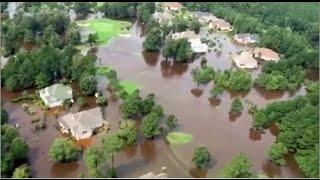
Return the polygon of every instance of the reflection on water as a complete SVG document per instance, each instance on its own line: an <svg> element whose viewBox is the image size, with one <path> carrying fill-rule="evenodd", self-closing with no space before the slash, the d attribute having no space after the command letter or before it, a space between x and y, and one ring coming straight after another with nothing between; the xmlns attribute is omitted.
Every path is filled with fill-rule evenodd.
<svg viewBox="0 0 320 180"><path fill-rule="evenodd" d="M163 166L168 168L169 177L216 177L219 171L223 169L226 164L241 151L247 153L253 163L255 172L263 171L270 177L302 177L292 156L288 158L288 166L278 167L269 162L266 151L275 141L278 130L272 126L263 135L255 132L251 129L252 118L247 111L249 105L244 103L244 112L231 123L229 119L229 112L232 100L237 97L241 97L261 108L271 102L290 99L299 94L305 94L303 87L293 96L286 92L277 92L267 91L258 87L254 87L248 92L234 92L226 90L216 100L211 98L210 90L213 83L208 84L197 89L191 77L191 69L200 65L201 57L189 64L169 61L165 61L159 53L142 53L142 44L144 37L140 37L141 32L136 21L130 32L132 37L119 37L110 42L108 46L99 47L96 54L101 60L101 65L110 65L116 70L120 79L135 82L141 86L141 94L145 95L152 92L156 94L158 103L164 107L166 113L175 115L179 120L179 131L187 132L193 135L193 140L188 144L177 147L174 157L178 157L179 161L174 158L167 144L159 137L152 140L139 136L137 146L126 149L116 155L117 172L120 177L137 177L151 171L157 172ZM14 104L8 101L22 92L12 93L2 88L1 96L4 103L4 107L10 115L10 123L26 124L18 130L26 138L30 148L29 158L32 166L32 176L37 177L77 177L82 172L86 171L83 159L75 163L69 163L62 166L49 162L48 151L54 139L61 136L60 132L55 129L56 119L50 110L48 114L48 128L40 134L37 141L33 140L35 136L31 130L33 126L31 122L32 117L25 113L21 108L21 103ZM216 52L210 52L205 55L208 60L207 64L212 66L216 69L231 69L233 60L229 57L243 47L232 43L227 35L219 34L223 40L222 53L218 57ZM198 172L189 168L194 166L191 163L193 149L200 145L206 146L213 155L217 163L205 172ZM123 118L119 108L121 101L109 101L108 106L103 108L104 116L111 124L111 132L116 132L119 123ZM105 78L98 78L98 89L110 96L107 92ZM82 111L96 106L94 97L86 98L88 105ZM96 137L80 143L83 147L96 143ZM261 67L250 72L256 75L261 71ZM78 85L73 84L74 90L80 93ZM79 108L73 107L70 111L77 112ZM68 113L63 111L58 117ZM35 116L42 116L41 111ZM135 121L140 125L141 119Z"/></svg>

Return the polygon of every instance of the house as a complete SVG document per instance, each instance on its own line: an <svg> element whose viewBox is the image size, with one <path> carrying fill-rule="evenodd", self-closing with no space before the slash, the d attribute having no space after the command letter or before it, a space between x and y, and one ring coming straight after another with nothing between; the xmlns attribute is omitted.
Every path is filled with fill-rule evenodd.
<svg viewBox="0 0 320 180"><path fill-rule="evenodd" d="M66 100L71 100L71 102L73 102L72 95L72 88L69 86L64 85L59 83L53 85L40 90L39 93L41 98L47 106L51 108L54 107L63 105L63 102Z"/></svg>
<svg viewBox="0 0 320 180"><path fill-rule="evenodd" d="M187 30L189 31L178 32L171 34L171 38L174 39L186 38L188 39L199 38L199 35L196 35L194 31L191 31Z"/></svg>
<svg viewBox="0 0 320 180"><path fill-rule="evenodd" d="M170 24L172 19L173 19L173 15L171 13L165 12L155 12L152 16L161 24L168 23Z"/></svg>
<svg viewBox="0 0 320 180"><path fill-rule="evenodd" d="M212 26L217 30L222 31L232 31L233 29L229 22L226 21L222 19L217 18L217 19L212 20L212 25L209 26L213 27Z"/></svg>
<svg viewBox="0 0 320 180"><path fill-rule="evenodd" d="M233 60L234 60L235 64L240 68L256 68L258 67L257 62L253 57L252 53L251 53L247 51L243 51L240 55L235 56Z"/></svg>
<svg viewBox="0 0 320 180"><path fill-rule="evenodd" d="M77 140L88 138L92 136L95 131L99 128L103 126L103 119L100 107L97 107L92 109L75 113L69 113L63 116L59 119L58 120L62 132L65 133L69 134L69 133Z"/></svg>
<svg viewBox="0 0 320 180"><path fill-rule="evenodd" d="M234 35L234 40L239 43L242 44L250 44L257 43L259 41L259 37L258 34L242 33Z"/></svg>
<svg viewBox="0 0 320 180"><path fill-rule="evenodd" d="M184 7L181 3L177 2L163 2L162 4L162 8L163 7L165 11L169 12L174 11L178 11L182 9Z"/></svg>
<svg viewBox="0 0 320 180"><path fill-rule="evenodd" d="M187 40L191 43L191 47L193 51L193 52L198 53L206 53L208 51L208 47L207 44L203 43L202 44L200 38L195 38Z"/></svg>
<svg viewBox="0 0 320 180"><path fill-rule="evenodd" d="M262 47L262 48L257 47L257 48L254 49L253 54L255 58L257 58L267 61L275 61L277 62L280 58L278 53L270 49Z"/></svg>
<svg viewBox="0 0 320 180"><path fill-rule="evenodd" d="M159 174L155 174L152 172L150 172L139 177L140 178L145 179L149 179L153 178L151 179L162 178L168 178L168 174L166 172L166 167L162 167L162 169L160 173Z"/></svg>
<svg viewBox="0 0 320 180"><path fill-rule="evenodd" d="M209 23L209 21L213 19L215 16L214 17L211 13L199 11L198 11L194 12L195 19L196 18L198 19L200 23L204 24Z"/></svg>

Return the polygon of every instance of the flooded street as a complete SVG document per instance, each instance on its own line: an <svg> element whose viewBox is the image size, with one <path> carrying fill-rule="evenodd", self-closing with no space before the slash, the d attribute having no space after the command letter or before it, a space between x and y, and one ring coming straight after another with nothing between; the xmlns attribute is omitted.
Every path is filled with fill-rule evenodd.
<svg viewBox="0 0 320 180"><path fill-rule="evenodd" d="M282 92L272 92L256 87L245 93L238 93L225 90L220 97L221 103L209 102L210 90L213 86L213 82L197 88L191 77L191 70L200 65L201 57L207 57L208 65L212 65L216 69L230 69L233 65L230 56L245 47L235 45L226 34L217 34L223 46L221 52L211 52L197 58L193 63L183 64L167 61L158 53L142 53L142 43L145 37L140 37L140 27L136 22L130 31L131 37L118 37L111 40L107 46L98 47L97 56L102 59L96 61L97 66L102 65L109 65L116 70L120 79L136 83L140 86L141 96L145 97L148 93L155 93L157 102L163 106L166 114L174 114L178 119L178 130L192 135L193 139L189 144L176 146L169 145L160 137L150 141L139 135L138 146L128 148L116 155L115 162L119 177L137 177L150 171L159 172L163 166L167 167L169 177L216 177L228 163L232 159L241 152L246 153L253 164L253 171L259 174L263 173L271 177L283 177L287 178L302 177L292 156L288 155L288 166L278 167L268 159L267 150L276 140L277 129L274 125L261 134L251 129L252 118L247 112L249 105L244 103L244 112L237 118L229 117L229 112L232 100L237 97L241 97L245 100L251 101L260 108L271 102L290 99L298 95L306 94L304 87L294 93ZM47 124L48 128L40 133L37 140L32 132L33 125L30 120L44 115L39 109L38 114L31 116L22 110L21 103L11 103L10 99L17 96L21 93L12 93L1 87L1 96L4 107L9 112L11 124L20 124L20 132L27 141L30 148L29 159L31 163L33 177L41 177L45 178L56 177L77 177L87 171L83 159L73 163L62 164L49 162L48 153L51 145L56 137L62 137L61 133L56 129L57 122L52 109L48 112ZM191 160L193 149L200 145L207 146L213 157L210 168L205 172L196 171ZM117 130L119 121L123 119L119 107L121 102L109 100L108 106L102 109L105 118L111 125L111 132ZM99 77L98 90L108 95L106 88L106 78ZM94 137L89 140L82 142L82 146L94 145L98 138ZM84 109L95 107L95 101L93 97L88 99L89 103ZM258 69L250 71L254 79L261 72L261 64ZM77 112L78 108L74 106L70 111ZM58 117L68 113L63 111ZM314 78L317 74L308 73Z"/></svg>

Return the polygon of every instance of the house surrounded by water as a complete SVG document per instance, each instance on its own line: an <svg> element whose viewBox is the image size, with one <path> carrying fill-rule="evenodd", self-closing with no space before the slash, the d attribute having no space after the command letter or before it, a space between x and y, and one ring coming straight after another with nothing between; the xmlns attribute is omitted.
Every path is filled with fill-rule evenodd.
<svg viewBox="0 0 320 180"><path fill-rule="evenodd" d="M61 117L58 121L60 126L63 133L70 134L77 140L79 140L91 137L98 128L102 127L105 121L103 119L100 107L97 107L92 109L75 113L71 113L71 112Z"/></svg>
<svg viewBox="0 0 320 180"><path fill-rule="evenodd" d="M238 34L234 35L234 39L237 43L246 45L249 44L257 43L259 40L259 35L257 34L243 33Z"/></svg>
<svg viewBox="0 0 320 180"><path fill-rule="evenodd" d="M253 57L252 53L251 53L247 51L243 51L240 55L236 55L233 60L234 60L234 61L237 66L237 67L242 68L257 68L258 66L257 62Z"/></svg>
<svg viewBox="0 0 320 180"><path fill-rule="evenodd" d="M53 85L52 85L40 90L39 93L41 98L45 104L47 106L51 108L54 107L58 106L62 106L64 101L67 100L71 100L69 101L73 102L72 88L69 86L58 83Z"/></svg>

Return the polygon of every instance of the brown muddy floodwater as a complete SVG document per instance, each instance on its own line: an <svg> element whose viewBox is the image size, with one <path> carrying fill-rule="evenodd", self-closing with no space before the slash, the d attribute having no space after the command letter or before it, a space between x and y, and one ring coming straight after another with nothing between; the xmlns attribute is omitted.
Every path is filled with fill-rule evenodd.
<svg viewBox="0 0 320 180"><path fill-rule="evenodd" d="M278 130L275 124L261 133L255 132L251 127L252 118L247 112L249 105L245 103L243 113L237 117L229 116L229 111L232 100L237 97L241 97L246 101L251 101L260 108L271 102L290 99L296 96L305 94L304 86L295 93L267 91L254 86L249 92L241 93L226 91L221 95L220 101L209 100L210 95L209 91L213 87L213 82L197 88L191 77L191 69L200 65L200 58L206 56L208 63L216 69L228 69L233 67L231 55L247 47L235 45L226 34L216 34L222 44L222 52L211 52L197 58L193 63L183 64L167 61L158 53L142 53L142 43L144 39L141 35L140 26L135 23L130 32L131 37L119 37L112 39L108 46L102 46L98 48L97 54L101 61L97 60L96 65L110 65L116 70L120 80L132 81L140 85L141 95L145 96L149 93L156 93L157 102L164 107L166 114L173 114L178 118L179 126L177 130L192 134L194 139L188 145L169 145L160 137L150 141L139 135L137 146L126 149L116 155L116 164L118 175L122 177L137 177L150 171L159 172L163 166L167 167L169 177L216 177L232 158L241 152L246 153L253 163L253 172L258 173L264 173L270 177L303 177L291 155L287 157L289 165L278 167L268 159L267 150L275 141ZM10 115L10 123L19 123L21 133L26 139L31 149L29 156L32 168L33 177L78 177L82 172L86 172L86 168L82 159L74 163L61 164L49 162L48 152L54 138L62 136L55 128L57 121L50 109L48 116L48 128L39 134L37 142L33 140L32 125L31 121L33 117L25 113L21 108L21 103L12 103L8 100L20 93L11 93L2 88L1 94L4 106ZM206 146L213 155L210 168L205 172L201 172L195 169L191 161L193 148L201 145ZM109 106L102 108L104 116L111 124L111 132L116 131L119 123L122 118L119 101L109 101ZM98 76L98 90L109 96L106 87L107 83L105 77ZM96 142L97 137L94 137L81 143L85 147ZM258 70L250 70L254 78L261 72L261 65ZM91 97L89 105L85 108L91 108L96 105ZM75 105L70 111L75 112L79 110ZM43 116L42 112L34 116ZM66 113L64 111L59 117Z"/></svg>

